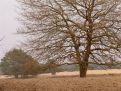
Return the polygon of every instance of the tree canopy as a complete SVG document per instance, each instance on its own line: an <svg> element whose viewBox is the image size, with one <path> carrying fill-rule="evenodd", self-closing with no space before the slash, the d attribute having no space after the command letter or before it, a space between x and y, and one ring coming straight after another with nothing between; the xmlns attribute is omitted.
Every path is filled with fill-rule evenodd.
<svg viewBox="0 0 121 91"><path fill-rule="evenodd" d="M19 33L23 34L28 35L28 40L30 41L26 43L29 51L33 53L38 58L42 61L46 62L52 60L53 60L58 64L68 63L72 63L79 64L80 70L80 77L85 77L89 63L100 64L105 64L113 60L114 61L120 58L121 56L121 41L120 43L121 37L121 11L120 7L121 5L121 1L119 0L18 0L18 1L21 5L21 15L20 17L22 25L22 29L20 29Z"/></svg>

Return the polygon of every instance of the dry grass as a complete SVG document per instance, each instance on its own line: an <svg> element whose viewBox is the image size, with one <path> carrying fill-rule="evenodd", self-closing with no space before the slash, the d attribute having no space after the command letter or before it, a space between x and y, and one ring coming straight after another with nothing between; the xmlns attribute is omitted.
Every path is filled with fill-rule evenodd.
<svg viewBox="0 0 121 91"><path fill-rule="evenodd" d="M41 77L29 79L1 79L0 82L0 91L121 91L121 75L119 74L113 74L109 72L111 74L101 74L99 75L91 74L91 77L89 73L87 78L80 78L74 75L62 75L54 77Z"/></svg>
<svg viewBox="0 0 121 91"><path fill-rule="evenodd" d="M88 73L88 74L87 78L79 78L79 72L65 72L57 73L57 75L56 76L52 76L49 74L40 75L36 78L28 79L15 79L9 78L6 76L1 76L0 79L0 91L121 91L121 70L114 69L112 70L95 70L86 72Z"/></svg>

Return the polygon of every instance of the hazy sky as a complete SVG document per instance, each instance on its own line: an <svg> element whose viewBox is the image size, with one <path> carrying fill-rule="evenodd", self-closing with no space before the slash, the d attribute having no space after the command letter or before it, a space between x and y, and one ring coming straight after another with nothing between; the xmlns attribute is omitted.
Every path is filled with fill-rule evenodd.
<svg viewBox="0 0 121 91"><path fill-rule="evenodd" d="M20 38L20 35L16 35L15 32L16 34L16 29L17 29L19 24L17 20L16 19L17 15L16 10L17 9L16 2L15 0L1 0L0 3L0 35L1 39L3 36L4 38L2 42L0 42L0 58L4 55L6 51L7 51L11 48L15 47L15 46L20 44L20 41L22 41L22 38Z"/></svg>

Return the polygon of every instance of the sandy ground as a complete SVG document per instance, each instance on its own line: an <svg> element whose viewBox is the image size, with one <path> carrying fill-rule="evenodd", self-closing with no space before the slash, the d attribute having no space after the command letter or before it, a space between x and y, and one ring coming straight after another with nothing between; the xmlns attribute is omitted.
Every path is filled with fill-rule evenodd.
<svg viewBox="0 0 121 91"><path fill-rule="evenodd" d="M1 75L0 74L0 79L12 78L15 78L13 76Z"/></svg>
<svg viewBox="0 0 121 91"><path fill-rule="evenodd" d="M115 74L113 75L121 74L121 69L108 69L106 70L89 70L87 71L87 75L112 75ZM79 75L79 71L74 71L76 72L62 72L56 73L55 77L56 76L75 76ZM49 74L42 74L38 76L51 76L50 72Z"/></svg>
<svg viewBox="0 0 121 91"><path fill-rule="evenodd" d="M108 69L106 70L88 70L87 72L87 76L93 75L97 75L95 76L100 75L98 76L103 75L116 75L121 74L121 69ZM79 76L79 71L76 71L72 72L60 72L56 73L55 77L56 75L57 77L60 76L58 77L63 76ZM51 73L47 73L49 74L41 74L36 77L52 77ZM0 79L13 78L13 76L1 75L0 74Z"/></svg>

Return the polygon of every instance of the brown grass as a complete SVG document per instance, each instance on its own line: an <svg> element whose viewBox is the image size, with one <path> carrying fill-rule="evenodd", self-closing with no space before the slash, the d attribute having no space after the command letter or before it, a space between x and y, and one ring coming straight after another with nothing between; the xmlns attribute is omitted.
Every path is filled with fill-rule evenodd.
<svg viewBox="0 0 121 91"><path fill-rule="evenodd" d="M44 77L28 79L1 79L0 82L0 91L121 91L121 75L105 75L101 76L97 75L99 76L88 76L87 78L71 77Z"/></svg>

